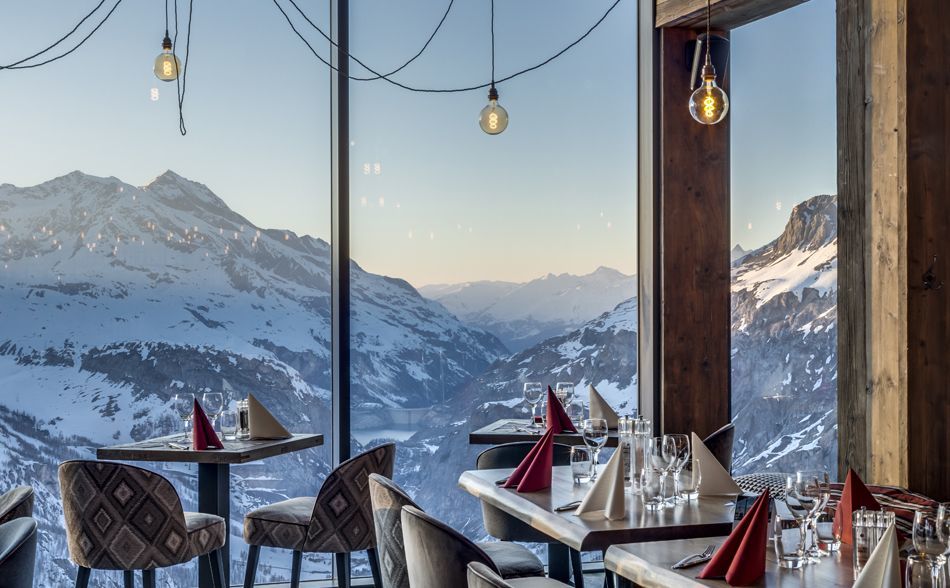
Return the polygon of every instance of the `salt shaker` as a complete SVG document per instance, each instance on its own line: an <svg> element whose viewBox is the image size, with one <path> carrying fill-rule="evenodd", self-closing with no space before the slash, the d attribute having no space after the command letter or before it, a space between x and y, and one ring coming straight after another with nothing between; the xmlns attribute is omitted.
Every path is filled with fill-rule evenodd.
<svg viewBox="0 0 950 588"><path fill-rule="evenodd" d="M237 403L239 419L239 430L237 436L238 440L246 440L250 438L249 419L249 406L247 398L239 401Z"/></svg>

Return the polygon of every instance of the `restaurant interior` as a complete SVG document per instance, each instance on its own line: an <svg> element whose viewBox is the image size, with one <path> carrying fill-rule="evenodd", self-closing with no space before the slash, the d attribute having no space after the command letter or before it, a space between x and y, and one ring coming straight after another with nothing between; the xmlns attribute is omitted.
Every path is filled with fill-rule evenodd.
<svg viewBox="0 0 950 588"><path fill-rule="evenodd" d="M950 588L950 284L950 116L950 3L945 0L86 0L1 0L0 59L0 588L255 588L591 588L815 587Z"/></svg>

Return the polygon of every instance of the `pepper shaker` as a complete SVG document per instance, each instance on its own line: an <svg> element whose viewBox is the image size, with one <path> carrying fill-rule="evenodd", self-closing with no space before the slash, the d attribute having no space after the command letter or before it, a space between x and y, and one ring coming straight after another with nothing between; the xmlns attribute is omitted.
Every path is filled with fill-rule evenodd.
<svg viewBox="0 0 950 588"><path fill-rule="evenodd" d="M247 399L237 401L239 420L239 431L237 437L240 440L247 440L250 438L249 419L249 405Z"/></svg>

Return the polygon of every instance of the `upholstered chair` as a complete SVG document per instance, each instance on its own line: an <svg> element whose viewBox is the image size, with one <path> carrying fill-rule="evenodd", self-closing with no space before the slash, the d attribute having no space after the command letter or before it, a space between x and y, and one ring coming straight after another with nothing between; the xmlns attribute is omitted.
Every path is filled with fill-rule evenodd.
<svg viewBox="0 0 950 588"><path fill-rule="evenodd" d="M210 567L216 588L224 588L223 560L218 550L224 545L227 526L223 518L208 514L184 511L178 493L170 482L159 474L134 466L114 462L77 460L65 462L58 467L70 557L79 567L76 584L77 588L87 588L91 570L123 570L126 588L132 588L134 570L141 570L144 588L156 588L156 569L185 563L197 558Z"/></svg>
<svg viewBox="0 0 950 588"><path fill-rule="evenodd" d="M402 489L393 480L372 473L370 477L370 491L382 579L382 588L410 588L402 529L401 511L404 506L411 506L422 511ZM543 576L544 572L542 563L525 547L508 542L477 543L504 577L520 577Z"/></svg>
<svg viewBox="0 0 950 588"><path fill-rule="evenodd" d="M734 424L730 423L720 428L705 438L703 442L720 463L727 472L731 473L732 469L734 437L735 428Z"/></svg>
<svg viewBox="0 0 950 588"><path fill-rule="evenodd" d="M33 514L34 500L34 492L32 487L28 486L19 486L7 492L0 497L0 524L22 517L31 517Z"/></svg>
<svg viewBox="0 0 950 588"><path fill-rule="evenodd" d="M481 500L484 527L490 536L500 540L548 544L549 564L553 564L552 560L563 556L569 551L575 586L583 588L581 553L572 549L566 549L561 543L556 541L513 516ZM530 442L514 442L490 447L479 454L476 459L476 469L480 470L489 469L516 468L536 443ZM570 466L570 446L554 443L553 466Z"/></svg>
<svg viewBox="0 0 950 588"><path fill-rule="evenodd" d="M504 579L483 563L473 562L468 565L467 574L468 588L569 588L567 584L548 578L525 578L508 580Z"/></svg>
<svg viewBox="0 0 950 588"><path fill-rule="evenodd" d="M20 517L13 520L0 524L0 586L7 588L33 588L33 583L37 536L37 522L31 517Z"/></svg>
<svg viewBox="0 0 950 588"><path fill-rule="evenodd" d="M349 588L351 580L349 553L367 551L375 585L380 585L375 533L368 484L370 475L375 473L392 478L395 455L395 444L389 443L374 448L344 462L331 472L315 497L298 497L265 506L246 514L244 521L244 537L249 547L244 587L253 588L261 546L292 550L291 588L299 587L303 553L335 553L341 588Z"/></svg>

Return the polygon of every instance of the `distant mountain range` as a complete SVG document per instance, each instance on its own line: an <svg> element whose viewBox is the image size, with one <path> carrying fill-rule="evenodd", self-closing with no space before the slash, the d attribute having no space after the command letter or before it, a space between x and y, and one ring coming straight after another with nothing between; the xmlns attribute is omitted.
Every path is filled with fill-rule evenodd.
<svg viewBox="0 0 950 588"><path fill-rule="evenodd" d="M423 296L439 302L463 321L498 336L511 352L522 351L548 338L565 334L597 316L614 308L617 304L636 296L637 278L610 268L600 267L588 275L552 274L524 283L489 281L424 286L418 289Z"/></svg>

